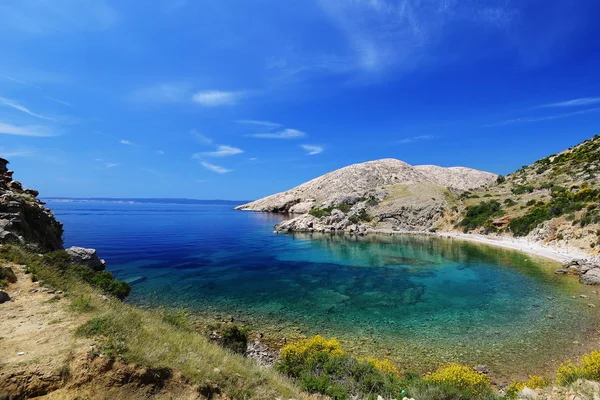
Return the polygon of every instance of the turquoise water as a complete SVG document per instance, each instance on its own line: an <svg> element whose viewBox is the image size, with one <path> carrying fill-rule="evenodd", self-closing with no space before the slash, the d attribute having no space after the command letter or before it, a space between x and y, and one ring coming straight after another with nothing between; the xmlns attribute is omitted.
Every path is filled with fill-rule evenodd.
<svg viewBox="0 0 600 400"><path fill-rule="evenodd" d="M427 368L436 363L454 360L476 364L488 364L500 374L513 374L545 367L581 351L595 333L598 312L586 305L599 302L593 289L578 284L575 278L555 275L556 263L511 251L437 238L386 236L349 237L325 235L282 235L272 233L272 227L282 216L233 211L228 206L95 203L51 203L50 206L65 225L67 243L96 248L118 278L142 280L134 285L130 301L139 305L185 307L206 318L218 320L227 315L272 337L293 339L305 335L320 334L339 337L354 353L386 355L406 368Z"/></svg>

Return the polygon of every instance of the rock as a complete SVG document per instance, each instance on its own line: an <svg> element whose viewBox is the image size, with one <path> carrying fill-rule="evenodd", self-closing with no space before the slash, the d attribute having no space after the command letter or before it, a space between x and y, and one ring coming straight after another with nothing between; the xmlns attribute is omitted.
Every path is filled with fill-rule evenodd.
<svg viewBox="0 0 600 400"><path fill-rule="evenodd" d="M580 275L580 282L587 285L600 285L600 270L599 268L595 268L589 270L583 274Z"/></svg>
<svg viewBox="0 0 600 400"><path fill-rule="evenodd" d="M27 194L33 197L37 197L39 194L40 193L36 190L32 189L27 189L23 190L23 193Z"/></svg>
<svg viewBox="0 0 600 400"><path fill-rule="evenodd" d="M555 274L567 274L568 272L567 270L563 269L559 269L555 271Z"/></svg>
<svg viewBox="0 0 600 400"><path fill-rule="evenodd" d="M92 269L97 271L101 271L105 269L105 261L99 258L95 249L84 248L80 247L73 246L65 251L71 256L73 264L82 265L86 266Z"/></svg>
<svg viewBox="0 0 600 400"><path fill-rule="evenodd" d="M489 374L490 372L490 368L486 365L479 365L474 368L474 370L477 372L483 374Z"/></svg>
<svg viewBox="0 0 600 400"><path fill-rule="evenodd" d="M567 270L569 274L578 275L580 275L581 271L579 266L569 266Z"/></svg>
<svg viewBox="0 0 600 400"><path fill-rule="evenodd" d="M251 342L248 342L246 352L246 357L255 360L259 365L266 366L274 365L276 354L272 351L263 343L259 341L255 341Z"/></svg>
<svg viewBox="0 0 600 400"><path fill-rule="evenodd" d="M11 300L10 296L5 292L0 290L0 304Z"/></svg>
<svg viewBox="0 0 600 400"><path fill-rule="evenodd" d="M518 399L537 399L538 397L538 393L534 390L527 387L526 387L520 391L518 395Z"/></svg>

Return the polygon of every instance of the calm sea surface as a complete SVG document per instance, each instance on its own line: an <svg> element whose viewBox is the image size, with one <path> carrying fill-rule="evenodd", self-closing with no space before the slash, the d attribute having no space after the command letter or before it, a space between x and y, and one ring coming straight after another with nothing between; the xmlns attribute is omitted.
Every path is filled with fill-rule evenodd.
<svg viewBox="0 0 600 400"><path fill-rule="evenodd" d="M425 368L433 363L455 360L468 363L487 364L501 373L514 374L541 367L551 368L555 362L584 350L583 344L594 340L598 312L586 304L599 302L592 288L579 285L575 278L554 275L557 264L512 251L435 238L373 236L358 238L324 235L284 235L271 233L281 216L232 210L230 206L49 201L48 205L65 226L65 244L96 248L119 279L136 280L129 301L141 305L185 307L199 315L218 317L230 315L269 335L292 338L316 333L340 338L355 353L386 355L407 367Z"/></svg>

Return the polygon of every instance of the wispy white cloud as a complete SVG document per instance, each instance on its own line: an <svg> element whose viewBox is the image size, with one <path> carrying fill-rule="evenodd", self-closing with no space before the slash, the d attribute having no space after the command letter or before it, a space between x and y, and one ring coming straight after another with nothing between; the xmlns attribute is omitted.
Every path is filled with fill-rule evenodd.
<svg viewBox="0 0 600 400"><path fill-rule="evenodd" d="M112 168L117 166L120 164L114 163L104 163L104 165L108 168Z"/></svg>
<svg viewBox="0 0 600 400"><path fill-rule="evenodd" d="M225 145L219 145L216 151L208 152L196 153L193 158L198 158L203 156L206 157L222 157L235 155L243 153L244 151L238 148L233 147Z"/></svg>
<svg viewBox="0 0 600 400"><path fill-rule="evenodd" d="M45 137L56 136L57 134L55 131L47 127L35 125L21 126L5 123L0 122L0 134L13 135L20 136L41 137Z"/></svg>
<svg viewBox="0 0 600 400"><path fill-rule="evenodd" d="M39 151L36 149L17 149L9 150L3 147L0 147L0 157L7 158L26 157L35 156L39 154Z"/></svg>
<svg viewBox="0 0 600 400"><path fill-rule="evenodd" d="M321 146L313 145L301 145L302 148L306 151L307 151L307 155L314 155L322 153L324 150L325 149Z"/></svg>
<svg viewBox="0 0 600 400"><path fill-rule="evenodd" d="M152 169L141 167L139 167L140 170L145 172L149 173L158 177L167 177L167 174L160 172L156 171Z"/></svg>
<svg viewBox="0 0 600 400"><path fill-rule="evenodd" d="M420 136L416 136L403 139L400 140L395 143L398 144L407 144L417 142L419 141L430 140L438 138L438 136L432 135L422 135Z"/></svg>
<svg viewBox="0 0 600 400"><path fill-rule="evenodd" d="M138 103L149 103L162 104L183 102L188 100L190 94L190 90L188 84L178 83L160 83L158 84L136 89L127 96L127 100Z"/></svg>
<svg viewBox="0 0 600 400"><path fill-rule="evenodd" d="M243 93L241 92L224 91L216 90L209 90L205 91L200 91L195 93L192 97L192 101L204 107L215 107L219 106L232 105L236 104L238 100L242 97Z"/></svg>
<svg viewBox="0 0 600 400"><path fill-rule="evenodd" d="M125 140L123 139L118 142L121 144L131 146L135 146L136 144L128 140Z"/></svg>
<svg viewBox="0 0 600 400"><path fill-rule="evenodd" d="M74 107L72 106L74 105L68 102L51 97L47 96L44 97L44 98L51 101L56 103L59 104L70 107Z"/></svg>
<svg viewBox="0 0 600 400"><path fill-rule="evenodd" d="M304 137L305 133L301 131L294 129L289 129L289 128L277 132L261 133L248 135L248 136L257 138L276 139L295 139Z"/></svg>
<svg viewBox="0 0 600 400"><path fill-rule="evenodd" d="M5 106L10 107L34 117L42 119L51 121L55 121L55 120L49 117L32 112L32 111L16 102L16 101L12 100L2 97L0 97L0 104L1 104Z"/></svg>
<svg viewBox="0 0 600 400"><path fill-rule="evenodd" d="M40 89L40 87L28 82L21 80L15 78L7 75L2 75L4 74L0 75L2 77L13 82L28 86Z"/></svg>
<svg viewBox="0 0 600 400"><path fill-rule="evenodd" d="M117 12L104 0L80 0L76 1L68 0L38 1L34 0L19 0L21 1L0 5L0 18L3 22L0 30L6 30L29 35L64 34L75 34L85 31L98 31L108 29L115 25L119 18Z"/></svg>
<svg viewBox="0 0 600 400"><path fill-rule="evenodd" d="M600 107L596 107L572 112L550 115L533 117L526 117L507 120L496 123L485 125L487 127L491 127L509 125L523 123L532 123L545 121L549 121L559 119L566 118L579 115L598 112L600 111Z"/></svg>
<svg viewBox="0 0 600 400"><path fill-rule="evenodd" d="M224 168L224 167L212 164L202 161L201 160L200 164L207 169L216 173L223 174L228 173L232 171L231 169Z"/></svg>
<svg viewBox="0 0 600 400"><path fill-rule="evenodd" d="M241 124L251 125L264 127L265 128L274 128L272 129L278 128L282 126L282 124L277 123L269 121L255 120L237 120L236 123Z"/></svg>
<svg viewBox="0 0 600 400"><path fill-rule="evenodd" d="M165 154L166 153L162 150L157 150L156 153L157 155L161 156Z"/></svg>
<svg viewBox="0 0 600 400"><path fill-rule="evenodd" d="M206 144L210 144L213 142L212 139L202 134L201 134L195 130L191 130L190 132L196 140L197 140L201 143Z"/></svg>
<svg viewBox="0 0 600 400"><path fill-rule="evenodd" d="M561 102L551 103L540 106L540 108L556 108L571 107L586 106L600 103L600 97L588 97L586 98L579 98Z"/></svg>

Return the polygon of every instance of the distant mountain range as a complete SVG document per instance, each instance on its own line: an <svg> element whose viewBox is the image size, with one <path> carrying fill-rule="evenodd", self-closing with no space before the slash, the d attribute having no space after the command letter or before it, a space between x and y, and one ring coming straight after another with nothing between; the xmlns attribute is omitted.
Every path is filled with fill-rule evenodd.
<svg viewBox="0 0 600 400"><path fill-rule="evenodd" d="M122 203L147 204L186 204L209 205L224 205L237 206L241 204L247 203L247 201L239 200L241 201L227 200L204 200L180 198L81 198L59 197L48 197L41 199L45 201L62 202L99 202Z"/></svg>

